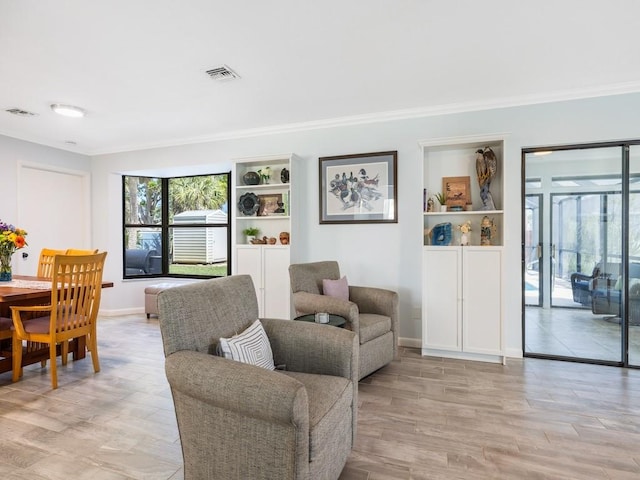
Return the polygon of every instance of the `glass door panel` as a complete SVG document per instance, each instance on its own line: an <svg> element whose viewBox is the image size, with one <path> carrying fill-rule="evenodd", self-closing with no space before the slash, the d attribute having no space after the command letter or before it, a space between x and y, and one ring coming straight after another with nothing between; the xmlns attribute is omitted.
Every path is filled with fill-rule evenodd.
<svg viewBox="0 0 640 480"><path fill-rule="evenodd" d="M530 306L542 306L542 284L540 280L544 270L541 262L542 256L542 239L540 227L542 195L536 194L525 196L525 225L524 236L525 249L524 253L525 257L524 291L525 305Z"/></svg>
<svg viewBox="0 0 640 480"><path fill-rule="evenodd" d="M626 290L628 299L628 365L640 366L640 145L630 145L629 162L629 242L628 285Z"/></svg>
<svg viewBox="0 0 640 480"><path fill-rule="evenodd" d="M610 362L621 362L622 342L619 303L614 300L616 284L620 289L619 279L622 259L622 146L608 147L588 147L541 152L525 153L525 202L523 221L530 222L531 197L535 192L541 196L539 207L541 212L539 229L542 233L542 257L538 261L541 266L539 307L532 307L528 300L530 296L525 290L524 339L525 353L554 357ZM531 248L531 242L525 237L524 246ZM540 179L536 185L530 182L531 177ZM525 281L531 278L526 271ZM525 222L523 231L529 228Z"/></svg>

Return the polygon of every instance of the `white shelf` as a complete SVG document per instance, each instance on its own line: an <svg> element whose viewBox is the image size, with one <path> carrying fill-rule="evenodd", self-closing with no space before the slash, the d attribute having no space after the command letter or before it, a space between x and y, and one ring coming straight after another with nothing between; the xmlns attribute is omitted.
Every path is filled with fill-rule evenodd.
<svg viewBox="0 0 640 480"><path fill-rule="evenodd" d="M290 216L286 215L273 215L257 216L253 215L255 216L240 216L236 217L236 220L256 220L260 221L273 220L280 220L284 219L286 220L290 219Z"/></svg>
<svg viewBox="0 0 640 480"><path fill-rule="evenodd" d="M269 184L247 185L241 185L234 187L238 190L271 190L276 189L289 190L290 184L286 183L273 183Z"/></svg>
<svg viewBox="0 0 640 480"><path fill-rule="evenodd" d="M493 215L502 214L505 212L502 210L486 210L484 211L480 210L475 210L471 211L457 211L435 212L423 212L424 216L449 216L453 215L454 216L463 215L467 216L470 215Z"/></svg>

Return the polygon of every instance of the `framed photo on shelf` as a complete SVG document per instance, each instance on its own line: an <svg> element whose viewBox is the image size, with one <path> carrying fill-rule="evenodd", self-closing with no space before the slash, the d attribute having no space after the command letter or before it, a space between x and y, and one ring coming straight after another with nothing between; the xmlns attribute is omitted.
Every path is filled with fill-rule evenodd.
<svg viewBox="0 0 640 480"><path fill-rule="evenodd" d="M380 152L326 157L319 157L319 224L368 223L397 223L397 151Z"/></svg>
<svg viewBox="0 0 640 480"><path fill-rule="evenodd" d="M458 208L460 207L464 210L466 206L472 204L471 197L470 180L470 176L462 176L460 177L443 177L443 191L446 195L446 204L448 208L454 207Z"/></svg>
<svg viewBox="0 0 640 480"><path fill-rule="evenodd" d="M259 207L257 212L257 216L263 216L284 215L284 211L280 205L283 205L282 198L282 194L281 193L277 194L270 194L258 195L259 203Z"/></svg>

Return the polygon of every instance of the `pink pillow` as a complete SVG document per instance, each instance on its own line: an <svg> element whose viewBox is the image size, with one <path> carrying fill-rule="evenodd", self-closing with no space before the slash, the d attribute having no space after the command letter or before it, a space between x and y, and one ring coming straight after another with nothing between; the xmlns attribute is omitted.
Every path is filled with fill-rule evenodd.
<svg viewBox="0 0 640 480"><path fill-rule="evenodd" d="M329 296L334 297L348 301L349 299L349 289L347 279L345 275L341 279L337 280L323 279L323 294Z"/></svg>

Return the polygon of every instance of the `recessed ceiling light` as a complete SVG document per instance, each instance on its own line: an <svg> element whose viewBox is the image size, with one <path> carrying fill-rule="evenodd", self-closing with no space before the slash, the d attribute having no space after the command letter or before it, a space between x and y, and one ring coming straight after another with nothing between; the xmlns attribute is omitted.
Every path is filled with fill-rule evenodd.
<svg viewBox="0 0 640 480"><path fill-rule="evenodd" d="M52 104L51 109L56 113L65 116L78 118L86 116L86 112L81 108L74 106L70 105L58 104Z"/></svg>

